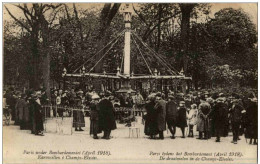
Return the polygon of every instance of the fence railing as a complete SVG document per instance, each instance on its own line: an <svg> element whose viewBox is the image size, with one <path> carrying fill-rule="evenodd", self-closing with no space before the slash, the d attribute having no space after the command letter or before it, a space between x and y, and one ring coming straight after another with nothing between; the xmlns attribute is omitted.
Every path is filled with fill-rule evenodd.
<svg viewBox="0 0 260 164"><path fill-rule="evenodd" d="M54 105L43 105L44 113L44 118L62 117L71 117L73 113L73 111L77 110L78 111L84 111L82 112L86 115L84 116L89 116L90 110L89 106L72 106ZM136 115L142 116L142 113L146 110L142 107L137 107L135 106L131 108L129 107L114 107L114 110L116 115L123 112L127 113L131 112L135 114Z"/></svg>
<svg viewBox="0 0 260 164"><path fill-rule="evenodd" d="M44 122L44 128L45 132L52 132L61 134L65 134L72 135L73 133L73 111L77 110L78 111L82 111L86 117L90 116L90 110L89 106L70 106L54 105L56 106L50 105L43 105L42 108L43 108ZM115 107L114 110L116 119L119 121L123 118L125 118L135 116L142 116L144 111L145 111L143 107L136 107L134 106L133 108L125 107Z"/></svg>

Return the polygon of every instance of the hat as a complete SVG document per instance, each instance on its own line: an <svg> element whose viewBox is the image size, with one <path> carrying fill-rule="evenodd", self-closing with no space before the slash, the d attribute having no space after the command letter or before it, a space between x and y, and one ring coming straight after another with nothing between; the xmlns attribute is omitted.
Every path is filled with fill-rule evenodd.
<svg viewBox="0 0 260 164"><path fill-rule="evenodd" d="M150 100L154 99L156 95L157 94L153 93L149 95L148 98Z"/></svg>
<svg viewBox="0 0 260 164"><path fill-rule="evenodd" d="M257 97L256 99L255 97L250 100L253 102L257 102Z"/></svg>
<svg viewBox="0 0 260 164"><path fill-rule="evenodd" d="M66 91L65 89L65 93L68 93L67 89Z"/></svg>
<svg viewBox="0 0 260 164"><path fill-rule="evenodd" d="M100 99L100 98L97 94L93 94L91 98L94 99Z"/></svg>
<svg viewBox="0 0 260 164"><path fill-rule="evenodd" d="M193 104L191 105L192 109L196 109L197 108L197 104Z"/></svg>
<svg viewBox="0 0 260 164"><path fill-rule="evenodd" d="M219 97L219 99L218 97L216 101L221 102L219 101L223 102L225 100L223 98Z"/></svg>
<svg viewBox="0 0 260 164"><path fill-rule="evenodd" d="M161 97L163 95L159 92L157 93L156 94L157 97Z"/></svg>
<svg viewBox="0 0 260 164"><path fill-rule="evenodd" d="M37 97L39 95L41 95L41 91L37 91L36 93Z"/></svg>
<svg viewBox="0 0 260 164"><path fill-rule="evenodd" d="M207 98L206 100L209 104L213 103L214 100L211 98Z"/></svg>
<svg viewBox="0 0 260 164"><path fill-rule="evenodd" d="M170 99L174 99L174 96L170 94L171 95L168 95L169 100Z"/></svg>
<svg viewBox="0 0 260 164"><path fill-rule="evenodd" d="M83 91L81 89L76 93L80 94L83 94Z"/></svg>
<svg viewBox="0 0 260 164"><path fill-rule="evenodd" d="M185 104L185 101L180 101L180 104Z"/></svg>
<svg viewBox="0 0 260 164"><path fill-rule="evenodd" d="M219 93L219 97L224 97L224 93Z"/></svg>

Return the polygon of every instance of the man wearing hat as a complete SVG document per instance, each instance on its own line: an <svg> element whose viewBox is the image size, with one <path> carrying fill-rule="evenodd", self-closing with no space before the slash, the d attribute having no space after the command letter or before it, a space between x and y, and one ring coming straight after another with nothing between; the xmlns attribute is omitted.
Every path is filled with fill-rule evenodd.
<svg viewBox="0 0 260 164"><path fill-rule="evenodd" d="M26 96L25 94L21 94L20 96L20 93L18 97L21 97L17 100L16 109L18 113L17 117L19 118L20 128L22 130L26 128L26 125L29 120L29 112L28 108L27 103L25 100Z"/></svg>
<svg viewBox="0 0 260 164"><path fill-rule="evenodd" d="M91 98L93 100L90 103L90 135L93 134L93 138L95 139L99 139L98 138L97 134L100 133L101 133L99 126L99 103L98 105L100 97L96 94L93 94Z"/></svg>
<svg viewBox="0 0 260 164"><path fill-rule="evenodd" d="M250 144L252 144L257 145L258 133L258 109L257 98L255 97L256 98L251 98L245 113L246 117L246 132L245 137L250 139L249 145ZM253 140L255 141L252 141Z"/></svg>
<svg viewBox="0 0 260 164"><path fill-rule="evenodd" d="M169 100L167 103L166 108L166 120L168 127L168 128L170 131L172 135L171 138L174 139L175 137L176 127L178 111L177 109L178 105L173 95L170 95L168 96Z"/></svg>
<svg viewBox="0 0 260 164"><path fill-rule="evenodd" d="M111 101L109 99L110 94L107 92L106 92L103 99L100 101L99 106L100 111L99 120L99 124L100 130L104 132L104 136L101 138L109 140L110 138L111 130L113 130L117 128L116 125L114 111L113 105Z"/></svg>
<svg viewBox="0 0 260 164"><path fill-rule="evenodd" d="M211 107L209 103L206 100L205 102L205 98L206 97L202 96L201 102L199 106L198 114L197 125L197 131L199 131L199 138L197 139L208 139L209 137L209 130L210 132L209 123L209 115ZM204 138L203 136L204 133Z"/></svg>
<svg viewBox="0 0 260 164"><path fill-rule="evenodd" d="M216 142L220 142L220 137L223 135L225 122L226 117L225 114L226 108L226 104L224 103L224 99L221 97L219 97L216 101L216 105L215 105L213 110L212 112L213 120L214 124L213 124L215 132L216 138Z"/></svg>
<svg viewBox="0 0 260 164"><path fill-rule="evenodd" d="M30 111L32 112L32 133L36 135L43 136L43 133L42 133L44 129L43 126L43 118L42 113L43 115L43 110L41 106L40 99L39 99L41 95L41 93L39 92L34 92L32 95L32 99L30 103L30 109L31 107Z"/></svg>
<svg viewBox="0 0 260 164"><path fill-rule="evenodd" d="M77 93L78 95L76 99L75 98L76 106L79 108L75 110L73 110L73 127L75 127L75 131L85 131L81 128L84 127L85 127L84 112L83 114L84 102L83 91L81 90L80 89Z"/></svg>
<svg viewBox="0 0 260 164"><path fill-rule="evenodd" d="M187 111L185 106L185 102L184 101L180 101L178 109L177 125L177 127L179 127L180 128L182 132L182 137L180 138L185 138L185 129L187 126L187 119L186 121L187 115Z"/></svg>
<svg viewBox="0 0 260 164"><path fill-rule="evenodd" d="M245 109L244 108L240 102L239 104L239 95L235 94L234 97L232 104L233 104L230 111L231 120L233 136L233 140L232 143L237 144L238 139L239 135L239 128L241 124L242 114L241 112Z"/></svg>
<svg viewBox="0 0 260 164"><path fill-rule="evenodd" d="M164 135L163 133L166 129L166 101L162 99L161 95L162 94L158 93L156 95L156 101L155 110L157 113L157 119L156 119L159 132L159 139L164 139Z"/></svg>

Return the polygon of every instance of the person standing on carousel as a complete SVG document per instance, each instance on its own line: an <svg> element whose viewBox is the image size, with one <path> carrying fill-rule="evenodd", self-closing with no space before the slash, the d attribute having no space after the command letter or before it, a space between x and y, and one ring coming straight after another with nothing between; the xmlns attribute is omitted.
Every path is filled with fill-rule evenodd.
<svg viewBox="0 0 260 164"><path fill-rule="evenodd" d="M107 92L106 92L103 99L100 101L99 106L100 111L99 120L99 124L100 130L104 132L104 137L103 135L102 139L106 139L109 140L110 138L111 131L116 129L117 128L116 125L114 111L113 105L111 101L109 101L109 96L111 95Z"/></svg>
<svg viewBox="0 0 260 164"><path fill-rule="evenodd" d="M73 110L73 127L75 127L75 131L85 131L81 128L84 127L85 127L84 112L83 113L84 107L84 101L83 92L84 91L80 90L78 91L78 95L76 99L75 98L76 106L79 108L75 110Z"/></svg>
<svg viewBox="0 0 260 164"><path fill-rule="evenodd" d="M99 139L98 138L97 134L100 133L101 133L99 126L99 111L100 113L99 107L99 103L98 105L100 98L97 94L93 94L91 99L93 100L90 103L90 135L93 134L93 138L95 139Z"/></svg>

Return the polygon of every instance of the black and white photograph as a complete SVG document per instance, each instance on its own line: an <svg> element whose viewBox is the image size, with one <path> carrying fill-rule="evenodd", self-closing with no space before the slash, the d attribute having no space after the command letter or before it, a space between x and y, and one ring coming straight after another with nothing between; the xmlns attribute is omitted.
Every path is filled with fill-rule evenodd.
<svg viewBox="0 0 260 164"><path fill-rule="evenodd" d="M254 164L258 162L257 154L258 150L258 2L252 2L180 2L130 2L39 2L18 2L2 2L2 142L2 162L6 164L23 164L46 163L50 164L101 163L150 163L192 163Z"/></svg>

